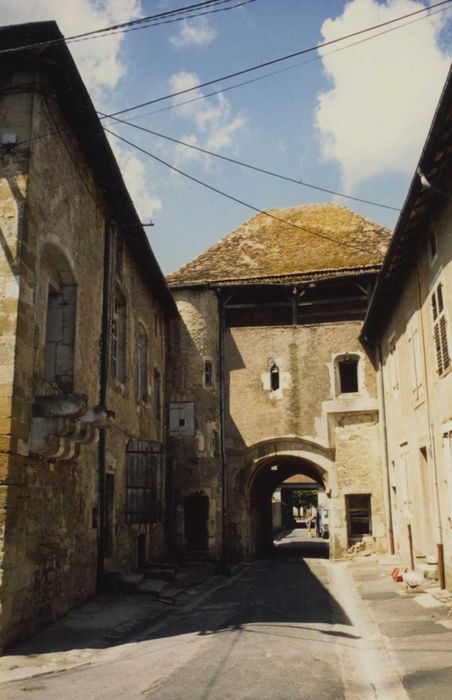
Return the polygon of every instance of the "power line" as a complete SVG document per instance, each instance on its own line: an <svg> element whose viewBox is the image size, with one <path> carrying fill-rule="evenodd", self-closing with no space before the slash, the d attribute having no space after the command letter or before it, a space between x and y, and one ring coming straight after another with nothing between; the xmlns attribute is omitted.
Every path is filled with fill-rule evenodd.
<svg viewBox="0 0 452 700"><path fill-rule="evenodd" d="M206 0L198 3L130 21L75 35L8 48L0 49L0 54L12 53L37 48L42 48L65 43L67 44L126 32L183 20L191 19L208 14L230 10L257 1L255 0L242 0L233 5L228 5L235 0ZM205 12L200 12L203 8L207 8ZM230 6L224 7L218 7L225 4Z"/></svg>
<svg viewBox="0 0 452 700"><path fill-rule="evenodd" d="M321 60L326 56L330 56L384 35L404 28L412 24L419 22L446 11L452 9L451 7L444 7L428 14L395 27L390 28L377 33L369 37L364 38L307 60L277 70L271 71L261 76L259 76L210 92L158 109L131 117L129 123L145 117L150 116L175 109L231 90L251 84L300 67L316 61Z"/></svg>
<svg viewBox="0 0 452 700"><path fill-rule="evenodd" d="M213 79L179 91L134 105L111 113L102 118L116 116L122 114L169 99L215 84L219 82L243 75L293 58L302 55L306 54L337 43L344 40L384 27L425 12L429 12L430 10L450 3L452 0L443 0L435 4L378 24L342 36L305 49L282 56L226 75L219 78Z"/></svg>
<svg viewBox="0 0 452 700"><path fill-rule="evenodd" d="M264 215L283 224L296 228L314 236L325 239L337 245L344 246L368 254L368 250L354 244L350 244L343 241L339 241L324 234L309 229L309 228L293 223L259 208L233 196L185 172L132 142L106 128L105 131L115 137L132 147L150 157L161 164L190 180L220 195L245 207L253 211ZM383 226L380 230L384 230Z"/></svg>
<svg viewBox="0 0 452 700"><path fill-rule="evenodd" d="M145 127L114 117L113 117L118 123L128 125L139 130L202 153L245 168L292 183L323 192L367 204L395 211L400 211L400 209L392 206L338 192L293 178L232 158L223 155L160 133ZM102 111L97 113L102 115Z"/></svg>

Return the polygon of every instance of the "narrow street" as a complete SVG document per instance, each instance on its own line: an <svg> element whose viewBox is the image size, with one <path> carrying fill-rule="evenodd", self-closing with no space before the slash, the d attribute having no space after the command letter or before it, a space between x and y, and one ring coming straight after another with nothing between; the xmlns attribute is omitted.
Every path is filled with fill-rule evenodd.
<svg viewBox="0 0 452 700"><path fill-rule="evenodd" d="M2 700L14 700L25 695L36 700L73 700L83 697L95 700L149 699L156 700L302 700L327 698L357 700L377 697L386 700L420 696L413 685L413 694L407 695L383 637L372 619L346 562L333 564L327 559L328 543L319 539L308 539L306 530L297 529L278 541L273 558L254 562L229 579L224 580L194 603L173 611L159 623L145 627L114 647L84 649L76 639L80 665L76 668L35 675L2 685ZM394 584L385 577L378 580L374 563L362 558L357 571L365 585L379 584L374 598L384 606L390 598L394 615L401 599L391 590ZM441 641L451 650L450 633L442 627ZM13 668L15 658L13 653L4 659L5 667ZM45 643L41 641L34 654L46 654ZM418 607L412 600L402 600L401 605ZM417 634L415 621L409 635ZM416 668L416 653L409 662ZM410 607L404 613L414 617ZM435 630L430 618L430 631Z"/></svg>

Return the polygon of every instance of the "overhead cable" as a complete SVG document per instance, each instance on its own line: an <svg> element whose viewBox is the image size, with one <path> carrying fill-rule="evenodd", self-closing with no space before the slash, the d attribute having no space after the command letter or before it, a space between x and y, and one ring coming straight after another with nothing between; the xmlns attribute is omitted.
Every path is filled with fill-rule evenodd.
<svg viewBox="0 0 452 700"><path fill-rule="evenodd" d="M113 117L118 123L130 126L139 130L193 150L254 171L302 186L337 196L375 206L395 211L400 211L400 208L377 202L360 198L355 196L349 195L319 186L275 172L232 158L223 155L163 134L142 126L134 124L125 120ZM103 115L99 111L98 114Z"/></svg>
<svg viewBox="0 0 452 700"><path fill-rule="evenodd" d="M259 213L271 219L291 227L296 228L315 237L321 238L330 241L336 245L348 247L354 250L368 254L369 252L368 248L364 248L355 244L337 240L331 237L305 227L286 220L273 214L268 211L263 210L217 188L183 171L152 153L125 138L106 128L105 131L120 140L139 151L173 171L194 182L220 195L245 207L257 213ZM382 231L386 229L381 227Z"/></svg>
<svg viewBox="0 0 452 700"><path fill-rule="evenodd" d="M286 61L291 59L323 48L354 37L395 23L422 13L429 12L433 9L451 3L452 0L442 0L442 1L424 8L360 30L355 31L328 41L273 59L261 63L199 84L156 98L113 112L103 118L115 116L139 109L146 106L153 104L201 89L219 82L250 73L272 65Z"/></svg>

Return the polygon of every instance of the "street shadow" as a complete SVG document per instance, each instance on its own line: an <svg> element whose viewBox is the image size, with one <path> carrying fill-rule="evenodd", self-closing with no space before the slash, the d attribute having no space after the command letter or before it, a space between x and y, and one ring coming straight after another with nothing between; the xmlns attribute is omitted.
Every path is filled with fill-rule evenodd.
<svg viewBox="0 0 452 700"><path fill-rule="evenodd" d="M111 607L99 612L99 605L105 605L105 600L94 599L37 634L30 640L9 650L6 655L32 656L86 648L99 649L149 640L167 638L174 644L177 637L188 634L209 635L237 629L256 634L275 634L279 636L293 637L305 629L308 637L314 630L307 625L321 625L315 631L320 632L327 643L332 637L356 638L353 634L339 630L322 629L322 625L351 625L349 618L325 586L327 570L320 562L307 563L300 555L300 550L277 548L275 557L257 561L243 568L239 574L230 578L218 578L217 586L208 593L200 596L198 604L182 607L183 601L170 610L162 604L155 603L153 608L139 616L132 603L137 596L116 597ZM122 607L122 620L129 605L132 618L127 625L114 626L119 617L114 606ZM323 543L307 542L307 547L310 552ZM280 552L289 552L291 556L283 556ZM97 625L102 618L103 628Z"/></svg>

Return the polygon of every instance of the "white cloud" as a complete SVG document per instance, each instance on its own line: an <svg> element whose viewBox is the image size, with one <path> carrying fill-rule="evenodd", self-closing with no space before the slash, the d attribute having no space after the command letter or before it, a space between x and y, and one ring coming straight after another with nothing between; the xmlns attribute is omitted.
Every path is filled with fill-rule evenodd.
<svg viewBox="0 0 452 700"><path fill-rule="evenodd" d="M246 120L242 115L232 115L230 103L224 95L220 93L214 97L189 103L178 108L179 115L191 122L196 133L191 132L180 140L214 151L222 150L233 145L237 132L245 126ZM195 73L181 72L172 76L170 80L170 87L172 92L176 92L193 87L200 82L199 78ZM199 160L207 170L212 162L210 157L179 145L175 150L175 155L178 162ZM196 90L189 94L193 97L202 97L202 90Z"/></svg>
<svg viewBox="0 0 452 700"><path fill-rule="evenodd" d="M141 221L145 222L150 220L162 207L162 201L154 194L149 185L149 170L146 164L132 151L127 148L114 137L107 134L114 153L120 167L125 182L140 217Z"/></svg>
<svg viewBox="0 0 452 700"><path fill-rule="evenodd" d="M62 33L67 37L95 29L100 29L110 25L134 19L142 15L140 0L77 0L77 2L64 2L60 0L28 0L22 3L15 0L1 0L1 11L2 25L47 20L56 20ZM124 34L116 34L106 38L92 39L69 45L82 77L95 101L102 102L108 95L108 91L115 87L126 71L126 67L121 57L120 51Z"/></svg>
<svg viewBox="0 0 452 700"><path fill-rule="evenodd" d="M319 104L316 114L316 124L320 132L322 154L325 159L338 161L342 172L343 186L351 191L360 181L385 172L411 173L414 169L449 67L450 59L439 47L439 35L445 21L445 14L437 14L349 49L327 56L328 48L321 50L324 69L334 86L319 96ZM389 0L383 5L374 0L352 0L346 4L340 18L326 20L321 27L324 41L424 8L423 3L416 0Z"/></svg>
<svg viewBox="0 0 452 700"><path fill-rule="evenodd" d="M77 0L77 2L65 2L61 0L28 0L22 3L15 0L0 0L2 12L2 24L9 24L48 20L56 20L62 33L66 36L70 36L137 18L142 16L140 0ZM114 90L123 76L127 74L127 67L121 55L121 45L125 34L116 34L111 37L95 39L70 44L69 47L91 96L102 111L112 111L115 100ZM149 187L149 174L151 170L148 164L135 152L122 145L112 136L111 144L127 186L142 220L149 220L163 205Z"/></svg>
<svg viewBox="0 0 452 700"><path fill-rule="evenodd" d="M202 17L192 20L184 20L180 25L179 33L170 37L171 44L178 48L182 48L190 46L205 46L209 44L216 38L217 34L216 30L211 26L206 17Z"/></svg>

